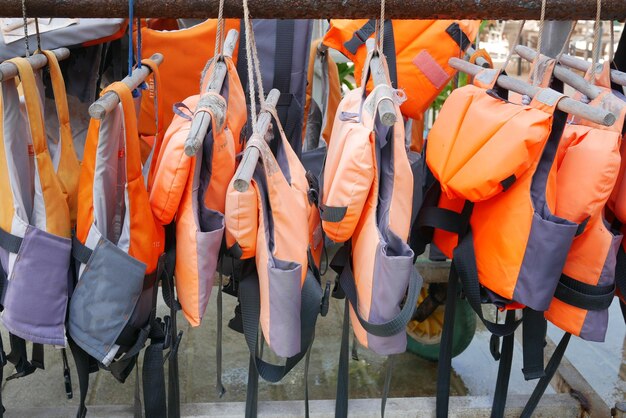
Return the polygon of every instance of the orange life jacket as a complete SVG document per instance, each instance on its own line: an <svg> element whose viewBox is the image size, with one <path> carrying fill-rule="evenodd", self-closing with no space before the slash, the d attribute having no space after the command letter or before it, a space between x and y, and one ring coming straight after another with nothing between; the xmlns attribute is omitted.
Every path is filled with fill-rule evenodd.
<svg viewBox="0 0 626 418"><path fill-rule="evenodd" d="M14 338L38 343L66 347L65 319L69 293L71 246L71 236L76 216L77 189L80 167L73 147L64 81L55 54L49 51L41 51L47 57L59 123L59 132L49 135L57 140L47 140L41 103L45 91L38 89L37 77L28 61L23 58L15 58L8 61L17 67L21 93L14 78L2 82L0 94L0 193L2 197L0 208L0 278L3 288L1 303L3 307L2 322L11 335L12 354L7 359L15 364L18 373L26 374L27 355L14 346Z"/></svg>
<svg viewBox="0 0 626 418"><path fill-rule="evenodd" d="M461 56L477 35L480 21L474 20L393 20L385 22L384 51L390 64L391 78L394 87L405 91L407 99L401 106L402 113L407 117L418 118L429 106L456 72L448 63L449 58ZM375 32L375 20L351 20L331 19L330 28L324 38L324 44L341 52L355 63L355 79L360 80L367 54L365 43ZM373 87L370 81L368 92Z"/></svg>
<svg viewBox="0 0 626 418"><path fill-rule="evenodd" d="M626 104L610 92L609 66L606 62L601 78L596 79L596 84L602 87L604 92L589 104L613 112L617 117L616 123L609 127L599 126L584 120L573 122L566 127L557 156L556 214L579 223L586 223L585 229L573 242L554 298L545 315L548 320L567 332L590 341L604 341L608 323L608 309L613 297L617 255L623 236L612 229L604 216L604 208L618 178L621 158L619 152L626 108Z"/></svg>
<svg viewBox="0 0 626 418"><path fill-rule="evenodd" d="M211 292L224 232L224 214L227 188L235 172L236 158L240 132L246 121L246 103L235 65L230 57L223 57L228 71L221 94L209 93L188 97L182 104L192 113L207 112L211 118L211 127L203 142L203 146L195 156L189 158L184 152L184 146L191 124L191 114L176 114L167 130L158 160L154 183L150 195L150 203L155 217L161 224L166 225L176 220L176 259L175 272L177 293L185 316L193 326L199 326L204 314ZM209 75L214 69L213 64L208 70Z"/></svg>
<svg viewBox="0 0 626 418"><path fill-rule="evenodd" d="M202 70L209 59L214 56L214 50L217 26L217 19L209 19L201 23L189 28L172 31L152 29L146 26L141 28L142 42L142 55L148 57L157 52L164 56L163 62L159 68L163 82L159 92L162 97L163 114L162 126L168 127L174 116L173 105L190 96L198 94ZM151 136L155 134L155 124L156 118L154 100L154 87L151 76L146 81L150 90L142 95L141 110L139 117L139 131L141 135ZM225 31L232 29L239 29L239 19L225 19Z"/></svg>
<svg viewBox="0 0 626 418"><path fill-rule="evenodd" d="M306 100L304 108L303 138L304 146L304 151L310 149L307 145L307 133L318 136L317 140L322 139L328 144L330 140L335 114L342 97L341 88L337 66L328 51L320 52L318 48L322 43L321 39L312 42L310 52L307 84L306 93ZM316 103L313 97L313 88L315 83L316 73L316 65L320 65L321 83L322 90L321 95L322 103ZM318 114L314 109L318 109Z"/></svg>
<svg viewBox="0 0 626 418"><path fill-rule="evenodd" d="M406 326L415 308L422 281L421 277L413 265L414 254L407 243L413 211L419 202L414 194L414 174L410 157L405 145L405 133L399 105L395 105L397 120L393 127L386 127L378 120L377 109L384 94L393 96L397 93L388 85L378 85L367 96L363 86L349 92L339 104L325 165L321 208L324 232L335 242L347 242L330 264L339 273L339 282L347 297L344 321L344 335L341 358L347 361L347 349L348 305L354 333L360 344L383 356L406 351ZM338 417L347 414L347 398L338 389ZM347 366L344 362L340 367L338 387L347 386ZM366 83L369 71L363 74L362 86ZM369 67L370 53L365 64Z"/></svg>

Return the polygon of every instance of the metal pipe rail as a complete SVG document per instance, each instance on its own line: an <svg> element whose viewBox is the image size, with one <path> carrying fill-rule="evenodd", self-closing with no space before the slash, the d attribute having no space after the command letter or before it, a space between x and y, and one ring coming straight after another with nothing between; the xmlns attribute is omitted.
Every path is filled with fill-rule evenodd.
<svg viewBox="0 0 626 418"><path fill-rule="evenodd" d="M541 0L491 0L487 1L467 0L386 0L386 17L400 19L496 19L505 20L540 19ZM377 18L380 13L380 0L256 0L250 3L250 14L256 18L307 19L334 18ZM34 17L100 18L128 18L128 0L84 0L78 1L56 0L28 0L27 5L27 16ZM136 16L156 18L202 18L217 17L219 6L219 0L145 0L135 3ZM545 19L550 20L569 20L594 19L596 12L596 2L587 0L551 0L547 3ZM601 20L623 20L626 15L626 0L602 0ZM22 17L22 0L0 0L0 14L4 17ZM225 0L224 11L224 18L243 18L243 10L241 0Z"/></svg>
<svg viewBox="0 0 626 418"><path fill-rule="evenodd" d="M8 80L17 76L18 72L17 66L11 62L5 61L0 64L0 82ZM26 58L34 70L39 70L48 64L47 58L44 54L36 53ZM52 50L58 61L61 61L69 57L70 53L69 49L65 48L60 48Z"/></svg>
<svg viewBox="0 0 626 418"><path fill-rule="evenodd" d="M196 154L200 148L207 133L210 125L211 117L209 113L202 111L194 114L189 134L184 145L185 154L190 157ZM218 61L215 65L208 82L206 91L220 93L227 73L227 67L224 62ZM237 30L231 28L224 42L224 56L231 57L236 47L239 35Z"/></svg>
<svg viewBox="0 0 626 418"><path fill-rule="evenodd" d="M89 115L95 119L102 119L109 113L119 104L120 100L117 94L113 91L109 91L92 104L89 108ZM120 81L127 85L129 89L134 90L149 76L152 71L148 66L144 65L140 68L135 68L130 75ZM159 66L163 60L163 55L159 53L156 53L149 58Z"/></svg>
<svg viewBox="0 0 626 418"><path fill-rule="evenodd" d="M558 109L566 113L575 115L598 124L606 126L610 126L617 120L615 115L602 109L584 104L565 96L557 105ZM524 82L505 75L500 75L497 81L498 85L508 90L533 97L537 94L540 89ZM450 66L460 71L462 71L472 76L476 76L483 68L458 58L451 58L449 61Z"/></svg>

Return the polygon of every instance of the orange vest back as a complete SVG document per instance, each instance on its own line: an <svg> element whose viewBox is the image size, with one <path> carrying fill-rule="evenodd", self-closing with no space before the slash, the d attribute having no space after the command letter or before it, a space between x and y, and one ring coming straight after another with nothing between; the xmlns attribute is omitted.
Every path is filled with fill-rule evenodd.
<svg viewBox="0 0 626 418"><path fill-rule="evenodd" d="M163 54L163 62L159 67L163 84L159 91L162 96L163 116L162 126L168 127L174 115L172 106L199 91L202 70L209 59L214 56L214 50L217 26L217 19L209 19L193 27L173 31L157 30L146 27L141 28L142 33L142 55L148 57L157 52ZM146 81L150 90L142 95L141 112L139 116L139 134L151 136L155 133L156 118L154 106L154 87L150 76ZM239 29L239 19L225 19L225 31L232 29Z"/></svg>
<svg viewBox="0 0 626 418"><path fill-rule="evenodd" d="M392 20L391 25L387 22L385 26L385 36L386 44L384 51L390 63L390 70L397 73L397 85L392 86L405 91L407 99L401 106L401 110L404 115L413 118L419 118L449 81L456 72L448 63L449 58L461 56L477 35L480 21L474 20ZM360 80L367 53L365 45L366 40L374 35L374 20L352 20L332 19L330 28L324 38L324 44L341 52L355 63L355 79ZM368 90L373 86L370 80ZM395 59L395 65L391 62Z"/></svg>

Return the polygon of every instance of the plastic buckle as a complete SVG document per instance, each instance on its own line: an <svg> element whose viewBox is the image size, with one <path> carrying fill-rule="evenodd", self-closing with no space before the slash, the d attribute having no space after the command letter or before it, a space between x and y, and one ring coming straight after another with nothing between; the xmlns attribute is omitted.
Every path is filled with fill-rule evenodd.
<svg viewBox="0 0 626 418"><path fill-rule="evenodd" d="M70 372L68 368L65 368L63 374L64 378L65 390L67 399L71 399L73 398L73 394L71 378Z"/></svg>
<svg viewBox="0 0 626 418"><path fill-rule="evenodd" d="M176 356L178 351L178 348L182 339L183 333L181 329L178 333L176 338L170 349L166 354L163 359L163 363L164 363L172 356Z"/></svg>
<svg viewBox="0 0 626 418"><path fill-rule="evenodd" d="M332 296L337 299L344 299L345 297L345 293L341 287L339 279L339 274L337 274L332 292Z"/></svg>
<svg viewBox="0 0 626 418"><path fill-rule="evenodd" d="M489 349L490 347L490 352L495 361L499 361L501 357L500 348L500 337L496 335L492 334L490 340Z"/></svg>
<svg viewBox="0 0 626 418"><path fill-rule="evenodd" d="M330 281L326 281L326 283L323 295L321 302L320 313L321 316L324 317L326 316L329 310L330 288Z"/></svg>

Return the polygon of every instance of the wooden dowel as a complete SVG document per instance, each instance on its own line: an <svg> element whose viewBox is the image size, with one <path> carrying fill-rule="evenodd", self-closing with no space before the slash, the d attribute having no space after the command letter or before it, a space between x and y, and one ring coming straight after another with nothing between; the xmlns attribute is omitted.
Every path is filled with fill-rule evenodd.
<svg viewBox="0 0 626 418"><path fill-rule="evenodd" d="M498 0L479 1L474 0L386 0L385 16L390 19L474 19L507 20L540 19L542 1ZM279 19L369 19L379 17L381 0L256 0L249 2L250 14L256 18ZM128 18L128 0L82 0L78 1L58 0L28 0L28 16L35 17L93 18ZM217 17L219 8L219 0L152 0L135 2L135 13L143 18L193 18L204 19ZM596 2L588 0L549 0L546 5L545 20L587 20L594 19L596 14ZM622 0L604 0L602 3L601 20L623 20L626 15L626 3ZM0 14L4 17L22 17L22 0L2 0ZM243 8L241 0L224 0L224 18L243 18Z"/></svg>
<svg viewBox="0 0 626 418"><path fill-rule="evenodd" d="M585 72L589 70L589 69L592 64L585 60L569 55L565 54L559 59L562 64L574 69ZM612 81L617 84L624 86L626 86L626 72L618 71L620 70L611 69L610 76Z"/></svg>
<svg viewBox="0 0 626 418"><path fill-rule="evenodd" d="M242 159L235 173L234 188L240 192L245 192L248 188L260 155L259 150L255 147L248 146L244 151ZM266 110L261 110L257 119L257 125L258 133L265 137L267 134L272 122L272 115ZM272 89L266 98L265 105L267 107L275 108L281 93L276 89Z"/></svg>
<svg viewBox="0 0 626 418"><path fill-rule="evenodd" d="M478 56L476 60L476 64L484 68L490 68L491 66L488 61L481 56ZM475 52L476 54L476 50L470 46L470 47L467 48L466 53L466 57L469 59Z"/></svg>
<svg viewBox="0 0 626 418"><path fill-rule="evenodd" d="M17 66L10 62L4 62L0 64L0 82L8 80L17 76L18 72ZM48 64L47 58L44 54L36 53L27 58L33 69L34 70L38 70L44 67ZM69 57L70 53L69 49L65 48L60 48L52 50L59 62Z"/></svg>
<svg viewBox="0 0 626 418"><path fill-rule="evenodd" d="M200 148L207 133L210 125L211 118L209 113L202 111L194 114L189 134L186 140L184 148L185 154L191 157L197 153ZM207 91L220 93L227 73L227 67L224 62L218 61L214 67L207 85ZM231 28L224 42L224 56L231 57L236 47L239 35L237 30Z"/></svg>
<svg viewBox="0 0 626 418"><path fill-rule="evenodd" d="M397 117L393 98L387 94L381 96L381 100L378 105L378 115L382 124L386 126L392 126L396 123ZM375 54L370 61L370 69L373 80L374 86L382 85L386 85L388 84L386 71L379 57ZM371 38L367 40L366 44L368 52L370 52L375 48L375 40Z"/></svg>
<svg viewBox="0 0 626 418"><path fill-rule="evenodd" d="M615 115L600 108L590 106L578 101L572 99L567 96L558 102L557 108L562 111L605 126L610 126L614 123L616 119ZM500 75L496 83L503 88L531 97L534 97L540 90L540 88L532 86L520 80L504 75ZM460 71L462 71L472 76L476 76L483 68L458 58L451 58L449 61L450 66Z"/></svg>
<svg viewBox="0 0 626 418"><path fill-rule="evenodd" d="M92 118L98 119L102 119L119 104L119 97L115 92L109 91L92 104L89 108L89 113ZM140 69L135 68L130 76L126 76L124 79L120 80L132 90L136 89L149 75L151 73L151 69L147 66L143 65ZM150 59L159 65L163 62L163 55L159 53L155 53Z"/></svg>
<svg viewBox="0 0 626 418"><path fill-rule="evenodd" d="M554 76L558 79L571 86L589 98L594 99L602 93L601 89L585 80L583 77L557 64L554 69ZM529 47L519 45L515 47L515 51L523 58L528 61L533 62L537 56L537 52Z"/></svg>

